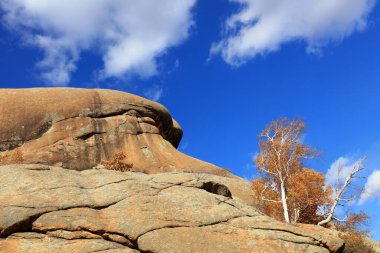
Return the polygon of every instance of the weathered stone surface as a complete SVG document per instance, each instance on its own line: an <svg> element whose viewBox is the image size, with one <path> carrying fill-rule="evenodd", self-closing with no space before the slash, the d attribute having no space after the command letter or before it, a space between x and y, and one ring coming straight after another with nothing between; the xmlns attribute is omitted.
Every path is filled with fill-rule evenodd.
<svg viewBox="0 0 380 253"><path fill-rule="evenodd" d="M380 242L374 240L370 238L366 238L366 242L373 248L374 252L379 253L380 253Z"/></svg>
<svg viewBox="0 0 380 253"><path fill-rule="evenodd" d="M106 170L93 170L77 171L39 165L14 165L0 167L0 252L152 252L221 252L337 252L344 243L339 239L321 231L281 223L263 215L240 199L236 198L225 182L234 179L207 174L181 173L165 173L148 175L142 173L128 172L124 173Z"/></svg>
<svg viewBox="0 0 380 253"><path fill-rule="evenodd" d="M81 238L75 239L63 239L58 237L46 235L38 233L32 233L28 232L26 233L16 233L3 240L0 239L0 252L9 253L23 253L27 252L36 253L50 253L54 252L67 253L88 253L92 252L113 253L137 253L141 251L131 249L123 245L113 242L101 239L85 239Z"/></svg>
<svg viewBox="0 0 380 253"><path fill-rule="evenodd" d="M166 108L159 104L134 95L116 91L59 88L53 89L0 90L0 164L11 164L0 167L0 252L159 252L227 252L339 252L343 244L341 240L319 228L283 224L263 215L254 208L251 184L214 165L190 157L176 150L182 135L182 129L172 118ZM111 159L119 150L127 154L127 162L134 164L131 172L119 172L102 169L98 166L101 161Z"/></svg>
<svg viewBox="0 0 380 253"><path fill-rule="evenodd" d="M7 164L20 163L46 164L79 170L89 169L97 165L103 160L110 160L116 152L121 150L125 152L129 163L134 163L134 170L150 173L173 171L204 172L220 175L229 173L213 165L188 156L176 150L182 136L182 131L179 125L174 121L165 107L155 102L127 93L110 90L98 90L63 88L37 88L33 89L0 89L0 150L3 162Z"/></svg>
<svg viewBox="0 0 380 253"><path fill-rule="evenodd" d="M127 163L133 163L133 170L148 173L154 173L174 171L185 172L207 173L235 178L232 180L224 180L231 192L248 203L253 204L252 191L249 183L216 166L188 156L180 152L175 148L179 143L182 136L182 131L180 127L172 118L166 108L159 104L134 95L118 91L63 88L42 88L40 89L22 89L18 90L0 89L0 163L7 164L21 163L28 164L48 164L78 170L89 169L97 165L103 160L109 160L119 151L123 151L127 156Z"/></svg>

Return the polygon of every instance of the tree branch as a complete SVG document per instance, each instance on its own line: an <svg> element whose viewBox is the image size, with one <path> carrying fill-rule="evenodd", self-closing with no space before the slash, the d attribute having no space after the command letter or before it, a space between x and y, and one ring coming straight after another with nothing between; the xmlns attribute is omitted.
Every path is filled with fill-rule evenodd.
<svg viewBox="0 0 380 253"><path fill-rule="evenodd" d="M355 164L352 170L348 176L347 177L343 185L340 190L339 190L337 195L333 202L333 203L327 217L323 220L318 223L319 226L323 225L331 221L336 208L340 201L344 200L343 199L342 197L347 187L351 184L352 180L353 179L355 174L364 169L363 163L364 159L365 158L362 158Z"/></svg>

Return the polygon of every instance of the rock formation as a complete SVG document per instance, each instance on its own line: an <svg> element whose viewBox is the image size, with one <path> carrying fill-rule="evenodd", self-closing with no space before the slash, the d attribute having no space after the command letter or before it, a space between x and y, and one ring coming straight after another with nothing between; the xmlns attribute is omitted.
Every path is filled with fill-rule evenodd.
<svg viewBox="0 0 380 253"><path fill-rule="evenodd" d="M344 242L330 235L322 227L315 231L278 222L262 214L238 198L232 196L227 187L222 184L226 178L217 175L172 172L149 175L135 172L119 172L101 169L95 170L76 171L41 165L10 165L0 167L0 238L0 252L27 252L31 253L60 252L153 252L161 253L176 252L207 252L211 253L252 252L327 252L338 252Z"/></svg>
<svg viewBox="0 0 380 253"><path fill-rule="evenodd" d="M182 136L182 129L172 118L166 108L159 104L131 94L110 90L98 90L63 88L36 89L0 89L0 150L6 158L4 162L13 163L17 160L27 163L55 165L77 170L89 169L97 165L103 160L111 159L117 151L123 150L128 157L129 162L134 163L134 170L143 170L148 173L171 171L207 172L222 175L225 171L211 164L187 156L176 150Z"/></svg>
<svg viewBox="0 0 380 253"><path fill-rule="evenodd" d="M150 252L164 253L175 252L261 252L340 252L344 242L325 229L313 226L295 226L276 221L260 213L254 206L250 183L216 166L185 155L176 149L182 136L182 130L162 105L133 95L117 91L56 88L50 89L0 90L0 164L0 221L0 252L29 252L33 253L56 252ZM123 172L107 170L97 165L103 160L110 160L118 151L123 151L133 166L129 172Z"/></svg>

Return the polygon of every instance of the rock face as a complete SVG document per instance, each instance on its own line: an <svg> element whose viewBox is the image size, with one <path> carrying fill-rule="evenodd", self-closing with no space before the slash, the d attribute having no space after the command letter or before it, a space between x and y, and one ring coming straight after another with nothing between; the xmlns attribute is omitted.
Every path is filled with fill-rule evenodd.
<svg viewBox="0 0 380 253"><path fill-rule="evenodd" d="M148 173L153 173L173 171L205 172L221 175L226 171L213 165L185 155L176 150L182 136L182 131L180 127L172 118L166 108L159 104L131 94L110 90L98 90L63 88L44 88L42 89L0 89L0 148L3 164L22 163L46 164L78 170L88 169L97 165L103 160L110 160L119 150L124 151L127 156L128 162L134 164L134 170L143 170Z"/></svg>
<svg viewBox="0 0 380 253"><path fill-rule="evenodd" d="M380 253L380 242L378 242L370 238L366 238L366 242L371 246L373 247L374 252L379 253Z"/></svg>
<svg viewBox="0 0 380 253"><path fill-rule="evenodd" d="M8 165L0 167L0 252L71 252L155 252L159 253L182 252L206 252L210 253L253 252L339 252L343 245L342 241L327 233L321 227L317 230L294 226L278 222L262 214L232 194L224 181L233 179L209 174L174 172L162 173L149 175L135 172L119 172L101 169L78 171L42 165Z"/></svg>
<svg viewBox="0 0 380 253"><path fill-rule="evenodd" d="M322 228L295 226L276 221L262 214L254 208L254 199L250 183L216 166L185 155L176 149L182 136L182 129L172 118L166 108L159 104L134 95L116 91L56 88L50 89L0 90L0 165L0 198L0 253L101 252L115 253L128 252L162 253L187 252L208 253L263 252L340 252L344 242ZM97 165L104 160L110 160L120 150L127 155L127 163L134 163L130 173L107 170Z"/></svg>

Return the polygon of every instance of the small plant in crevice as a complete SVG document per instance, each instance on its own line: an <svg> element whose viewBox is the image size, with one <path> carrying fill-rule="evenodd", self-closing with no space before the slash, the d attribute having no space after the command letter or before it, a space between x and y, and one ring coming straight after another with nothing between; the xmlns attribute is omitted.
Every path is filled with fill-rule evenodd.
<svg viewBox="0 0 380 253"><path fill-rule="evenodd" d="M122 151L116 153L115 154L111 160L103 161L101 163L106 169L111 170L119 171L123 172L130 171L131 168L133 168L133 163L129 163L125 161L127 157L125 153Z"/></svg>
<svg viewBox="0 0 380 253"><path fill-rule="evenodd" d="M5 163L6 155L5 155L1 153L0 154L0 165L3 165Z"/></svg>
<svg viewBox="0 0 380 253"><path fill-rule="evenodd" d="M22 164L24 161L24 159L22 151L18 150L17 150L10 154L0 153L0 165L13 164Z"/></svg>

